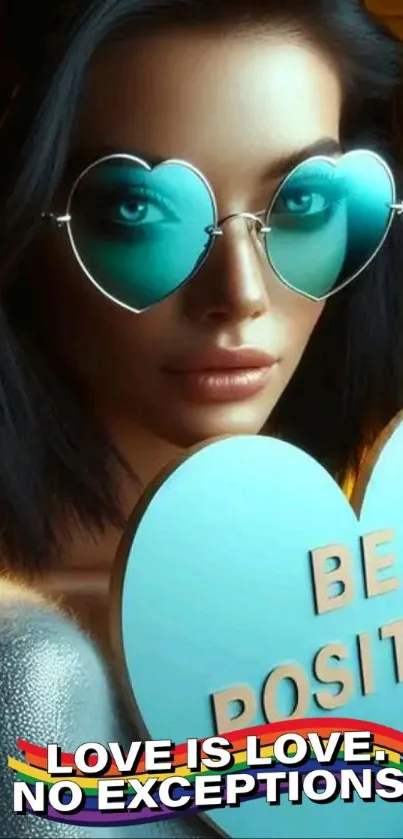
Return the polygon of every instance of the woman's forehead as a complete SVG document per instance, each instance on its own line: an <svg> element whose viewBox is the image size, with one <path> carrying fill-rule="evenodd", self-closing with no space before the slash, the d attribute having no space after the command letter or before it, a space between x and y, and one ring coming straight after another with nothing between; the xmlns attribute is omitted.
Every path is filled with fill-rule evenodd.
<svg viewBox="0 0 403 839"><path fill-rule="evenodd" d="M339 78L330 61L321 51L292 39L281 32L262 36L227 34L194 29L122 41L110 45L100 52L89 73L76 126L75 145L82 149L106 146L118 150L147 152L151 158L180 157L202 167L205 171L217 169L243 172L250 177L251 167L267 169L271 161L286 156L325 137L338 138L341 96Z"/></svg>

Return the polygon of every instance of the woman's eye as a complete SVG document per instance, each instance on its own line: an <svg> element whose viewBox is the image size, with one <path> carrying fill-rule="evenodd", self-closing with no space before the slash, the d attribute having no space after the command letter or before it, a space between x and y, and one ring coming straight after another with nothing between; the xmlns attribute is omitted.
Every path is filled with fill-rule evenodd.
<svg viewBox="0 0 403 839"><path fill-rule="evenodd" d="M121 224L128 225L135 225L157 223L164 220L168 215L164 212L164 208L153 201L142 198L137 198L133 197L111 205L108 209L108 215L111 221Z"/></svg>
<svg viewBox="0 0 403 839"><path fill-rule="evenodd" d="M111 233L132 234L138 232L145 231L148 226L177 222L177 217L173 209L168 204L164 197L138 189L102 189L96 188L83 190L76 199L76 211L79 215L82 223L85 227Z"/></svg>
<svg viewBox="0 0 403 839"><path fill-rule="evenodd" d="M309 215L323 212L329 205L329 199L324 193L304 190L294 190L288 194L279 196L274 209L275 213L288 213L300 215Z"/></svg>

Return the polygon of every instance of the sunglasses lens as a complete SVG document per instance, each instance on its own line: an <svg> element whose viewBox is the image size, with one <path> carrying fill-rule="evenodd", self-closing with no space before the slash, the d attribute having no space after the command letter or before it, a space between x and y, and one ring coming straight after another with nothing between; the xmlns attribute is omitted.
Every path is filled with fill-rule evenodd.
<svg viewBox="0 0 403 839"><path fill-rule="evenodd" d="M342 286L364 269L379 248L387 232L392 216L390 204L394 202L395 192L393 179L380 158L366 151L346 154L335 164L325 159L313 158L301 164L286 178L274 199L267 222L270 232L265 234L266 253L275 271L285 283L300 293L319 300Z"/></svg>
<svg viewBox="0 0 403 839"><path fill-rule="evenodd" d="M208 228L216 223L215 203L209 188L200 175L184 163L167 162L151 170L134 159L116 156L96 163L80 179L74 191L70 205L70 231L75 250L81 265L92 280L105 294L129 308L140 311L160 301L175 291L193 274L205 257L212 242Z"/></svg>

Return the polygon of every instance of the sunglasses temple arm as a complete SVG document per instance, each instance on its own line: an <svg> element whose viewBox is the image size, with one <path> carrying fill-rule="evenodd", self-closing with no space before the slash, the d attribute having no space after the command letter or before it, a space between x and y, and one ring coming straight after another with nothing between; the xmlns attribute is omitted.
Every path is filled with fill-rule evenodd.
<svg viewBox="0 0 403 839"><path fill-rule="evenodd" d="M403 201L401 201L401 202L388 205L390 209L394 210L398 216L403 215Z"/></svg>
<svg viewBox="0 0 403 839"><path fill-rule="evenodd" d="M58 226L56 227L61 227L66 224L68 224L71 220L71 215L58 216L52 213L42 213L41 217L45 222Z"/></svg>

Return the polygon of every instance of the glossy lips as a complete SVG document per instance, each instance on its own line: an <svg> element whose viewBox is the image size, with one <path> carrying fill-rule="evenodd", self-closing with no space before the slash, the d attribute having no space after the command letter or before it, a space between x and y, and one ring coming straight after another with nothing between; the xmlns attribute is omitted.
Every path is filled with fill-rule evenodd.
<svg viewBox="0 0 403 839"><path fill-rule="evenodd" d="M242 401L255 395L266 385L271 370L276 363L276 359L267 353L254 348L242 348L233 350L213 349L187 356L172 363L164 371L170 378L172 384L182 396L193 401L208 403Z"/></svg>

